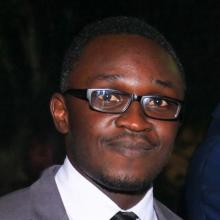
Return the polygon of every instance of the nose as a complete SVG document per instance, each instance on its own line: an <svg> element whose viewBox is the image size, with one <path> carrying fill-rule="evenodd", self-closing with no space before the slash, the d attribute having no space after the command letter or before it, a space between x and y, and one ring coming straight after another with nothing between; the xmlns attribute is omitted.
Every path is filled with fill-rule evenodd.
<svg viewBox="0 0 220 220"><path fill-rule="evenodd" d="M141 104L137 102L133 102L129 107L126 112L120 114L120 116L116 119L115 123L117 127L123 127L131 131L139 132L144 131L148 131L152 130L153 126L152 123L149 122L149 118L145 115L140 105Z"/></svg>

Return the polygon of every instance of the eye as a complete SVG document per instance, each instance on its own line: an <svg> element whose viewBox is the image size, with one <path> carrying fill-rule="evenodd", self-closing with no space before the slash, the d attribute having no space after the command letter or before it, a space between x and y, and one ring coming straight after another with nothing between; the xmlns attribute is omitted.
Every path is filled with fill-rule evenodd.
<svg viewBox="0 0 220 220"><path fill-rule="evenodd" d="M101 94L98 96L99 100L107 102L119 102L120 100L118 96L114 94L109 92L104 92L106 93Z"/></svg>
<svg viewBox="0 0 220 220"><path fill-rule="evenodd" d="M148 103L149 106L152 107L167 107L169 104L167 101L161 98L152 98Z"/></svg>

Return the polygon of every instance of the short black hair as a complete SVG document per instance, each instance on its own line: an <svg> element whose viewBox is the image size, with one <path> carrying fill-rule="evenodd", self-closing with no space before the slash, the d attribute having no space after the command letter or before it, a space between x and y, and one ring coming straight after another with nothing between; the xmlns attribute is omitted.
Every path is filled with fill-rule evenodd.
<svg viewBox="0 0 220 220"><path fill-rule="evenodd" d="M63 66L61 75L61 79L60 88L63 93L66 89L65 85L69 75L73 70L75 65L80 58L80 56L83 50L88 43L88 42L98 36L112 34L125 34L138 35L143 36L154 41L167 51L169 53L176 63L183 79L183 83L185 83L185 76L182 64L181 63L174 50L170 44L161 33L160 33L154 28L145 22L137 18L131 17L120 16L118 17L109 17L91 24L85 26L79 34L75 36L73 40L71 45L67 51L64 57Z"/></svg>

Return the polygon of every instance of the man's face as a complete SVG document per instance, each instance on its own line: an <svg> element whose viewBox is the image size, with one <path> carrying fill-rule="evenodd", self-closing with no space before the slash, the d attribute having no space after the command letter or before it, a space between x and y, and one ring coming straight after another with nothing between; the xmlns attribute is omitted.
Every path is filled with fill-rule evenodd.
<svg viewBox="0 0 220 220"><path fill-rule="evenodd" d="M63 113L65 120L59 128L59 119L55 119L58 128L61 132L66 134L67 155L75 168L83 175L91 181L110 190L129 191L137 191L142 190L149 185L165 164L171 153L177 131L179 126L179 122L164 121L148 118L144 113L139 102L134 101L125 113L118 114L102 113L91 109L87 101L69 95L65 95L65 101L59 105L65 105ZM180 74L176 65L172 59L165 50L152 41L140 36L132 35L107 35L97 37L88 44L84 50L73 72L68 79L67 88L109 88L139 95L157 95L166 96L182 100L184 95L183 92L183 83Z"/></svg>

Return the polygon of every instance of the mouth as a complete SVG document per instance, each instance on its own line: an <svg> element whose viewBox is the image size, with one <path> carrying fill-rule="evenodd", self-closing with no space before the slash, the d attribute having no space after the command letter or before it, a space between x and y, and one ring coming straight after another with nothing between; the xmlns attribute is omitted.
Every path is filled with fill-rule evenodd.
<svg viewBox="0 0 220 220"><path fill-rule="evenodd" d="M147 141L142 139L124 138L118 138L120 139L108 141L106 146L112 150L126 157L133 158L137 157L141 157L145 155L151 153L149 152L153 151L159 147L159 145L150 143Z"/></svg>

